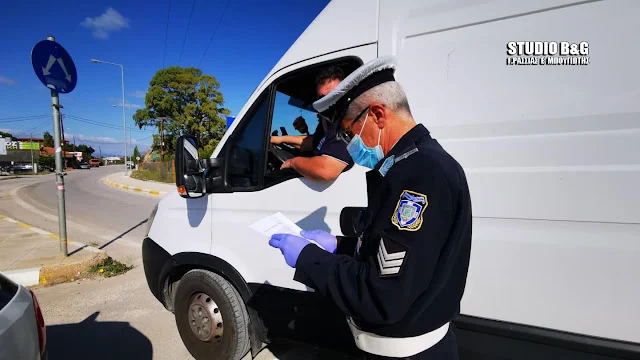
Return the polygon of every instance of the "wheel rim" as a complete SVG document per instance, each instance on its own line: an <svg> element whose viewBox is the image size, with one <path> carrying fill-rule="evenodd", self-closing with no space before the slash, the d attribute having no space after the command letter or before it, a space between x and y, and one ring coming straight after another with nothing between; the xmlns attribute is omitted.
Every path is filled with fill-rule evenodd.
<svg viewBox="0 0 640 360"><path fill-rule="evenodd" d="M219 342L222 340L223 332L223 320L221 312L218 306L211 297L204 293L197 293L191 297L188 317L190 328L194 335L200 340L204 342L214 341Z"/></svg>

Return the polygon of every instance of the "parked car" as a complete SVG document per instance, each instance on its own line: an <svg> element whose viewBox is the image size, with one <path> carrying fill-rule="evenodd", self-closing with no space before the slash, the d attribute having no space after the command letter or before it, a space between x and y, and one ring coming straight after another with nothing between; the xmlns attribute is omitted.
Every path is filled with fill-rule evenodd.
<svg viewBox="0 0 640 360"><path fill-rule="evenodd" d="M99 167L101 163L99 159L96 159L94 158L89 160L89 165L93 167Z"/></svg>
<svg viewBox="0 0 640 360"><path fill-rule="evenodd" d="M46 327L40 307L35 294L30 290L15 283L0 273L0 347L3 359L47 359L46 342Z"/></svg>
<svg viewBox="0 0 640 360"><path fill-rule="evenodd" d="M91 167L92 166L88 163L83 161L84 162L80 162L79 167L81 169L90 169Z"/></svg>

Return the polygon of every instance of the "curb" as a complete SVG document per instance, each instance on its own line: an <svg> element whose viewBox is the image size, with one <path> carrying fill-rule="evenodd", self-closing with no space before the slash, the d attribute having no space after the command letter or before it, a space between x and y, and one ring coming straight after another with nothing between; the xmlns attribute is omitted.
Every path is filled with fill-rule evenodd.
<svg viewBox="0 0 640 360"><path fill-rule="evenodd" d="M39 285L53 285L66 282L80 276L80 274L85 272L94 265L95 265L107 258L106 252L101 252L95 254L91 259L79 262L46 266L40 268L38 282Z"/></svg>
<svg viewBox="0 0 640 360"><path fill-rule="evenodd" d="M18 176L8 175L3 175L1 176L0 177L0 181L14 179L19 178Z"/></svg>
<svg viewBox="0 0 640 360"><path fill-rule="evenodd" d="M79 271L84 271L96 263L107 257L106 252L99 249L80 242L72 241L68 239L67 243L77 246L81 248L75 251L87 251L96 253L91 259L74 263L50 265L25 269L10 270L2 273L13 281L24 286L43 285L50 285L64 282L75 277L73 276ZM58 240L60 239L58 235L0 214L0 219L12 223L36 233Z"/></svg>
<svg viewBox="0 0 640 360"><path fill-rule="evenodd" d="M142 188L134 187L117 183L110 180L108 176L100 180L105 184L125 191L129 191L137 193L142 193L154 196L164 196L168 194L168 192L156 190Z"/></svg>

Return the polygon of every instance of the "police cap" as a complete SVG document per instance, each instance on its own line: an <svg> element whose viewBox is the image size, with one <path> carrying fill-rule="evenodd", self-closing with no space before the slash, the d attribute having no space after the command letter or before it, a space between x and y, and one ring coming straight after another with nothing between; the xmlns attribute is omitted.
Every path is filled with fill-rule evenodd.
<svg viewBox="0 0 640 360"><path fill-rule="evenodd" d="M313 107L319 112L320 116L333 124L342 120L350 103L363 93L376 86L389 81L395 81L394 74L396 67L396 58L393 56L384 56L373 60L361 66L354 71L343 80L330 93L313 103Z"/></svg>

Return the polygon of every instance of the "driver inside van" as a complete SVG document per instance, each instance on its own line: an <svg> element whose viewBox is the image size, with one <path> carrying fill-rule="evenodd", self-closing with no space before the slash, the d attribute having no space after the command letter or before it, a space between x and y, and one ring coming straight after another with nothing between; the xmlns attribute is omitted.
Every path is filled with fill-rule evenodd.
<svg viewBox="0 0 640 360"><path fill-rule="evenodd" d="M291 168L310 180L319 181L333 181L344 171L352 167L354 163L343 142L335 138L335 125L330 125L320 118L314 135L292 136L271 136L271 143L275 145L284 143L289 144L303 151L313 150L313 157L297 156L282 163L281 169ZM330 93L345 77L344 72L338 67L332 66L320 72L316 78L316 90L319 99Z"/></svg>

